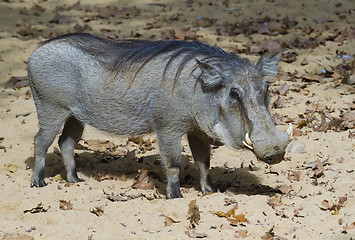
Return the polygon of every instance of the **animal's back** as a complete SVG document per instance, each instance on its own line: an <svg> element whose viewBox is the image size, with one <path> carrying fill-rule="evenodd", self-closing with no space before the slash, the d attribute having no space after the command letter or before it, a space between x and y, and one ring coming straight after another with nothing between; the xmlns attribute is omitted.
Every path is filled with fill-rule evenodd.
<svg viewBox="0 0 355 240"><path fill-rule="evenodd" d="M145 133L151 131L152 112L155 99L155 92L152 84L143 86L148 94L143 95L140 88L135 91L123 96L128 80L127 80L129 73L120 75L120 80L113 82L108 81L115 65L114 60L120 49L115 45L109 41L84 34L76 34L57 38L46 42L31 55L28 68L30 84L33 96L37 106L37 111L43 105L70 110L70 115L74 115L81 122L86 123L104 131L125 135L132 135ZM110 49L113 51L104 51Z"/></svg>

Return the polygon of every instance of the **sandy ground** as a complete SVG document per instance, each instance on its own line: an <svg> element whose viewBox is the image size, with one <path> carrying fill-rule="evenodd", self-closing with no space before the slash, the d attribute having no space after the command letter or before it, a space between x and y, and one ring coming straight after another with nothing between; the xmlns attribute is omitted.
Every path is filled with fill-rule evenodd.
<svg viewBox="0 0 355 240"><path fill-rule="evenodd" d="M307 0L291 1L278 0L260 1L209 1L195 0L173 1L109 1L82 0L79 5L72 1L30 0L7 0L0 3L0 239L187 239L193 237L203 237L207 239L355 239L355 220L354 87L354 38L355 32L354 4L353 0L335 1ZM182 143L184 159L181 180L184 199L165 200L165 178L160 168L157 146L153 136L145 136L142 144L130 141L126 138L107 135L87 127L76 153L79 178L86 180L78 184L66 184L63 164L56 148L56 141L49 149L46 165L46 188L29 188L33 165L33 138L38 129L36 111L25 80L27 59L41 41L64 33L83 31L113 39L123 38L162 39L197 39L240 54L254 61L265 50L285 48L279 78L272 85L271 112L280 129L285 131L290 121L294 127L294 140L289 147L284 161L272 167L258 161L250 150L231 150L224 146L212 150L213 154L211 175L219 192L203 196L199 191L198 176L185 139ZM146 185L137 189L131 188L140 169L147 169L155 189L148 191ZM198 211L189 210L189 204L195 199ZM221 216L233 208L235 215L228 218ZM11 79L15 81L15 85L5 84ZM191 216L197 220L191 225Z"/></svg>

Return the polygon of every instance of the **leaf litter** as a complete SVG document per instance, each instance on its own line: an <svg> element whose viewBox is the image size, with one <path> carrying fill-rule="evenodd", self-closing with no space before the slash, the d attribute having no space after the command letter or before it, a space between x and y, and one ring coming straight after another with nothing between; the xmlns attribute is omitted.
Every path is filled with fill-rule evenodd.
<svg viewBox="0 0 355 240"><path fill-rule="evenodd" d="M214 214L220 217L226 218L229 223L233 226L237 226L238 224L247 222L247 220L244 215L245 214L236 214L236 210L238 209L238 205L236 202L234 206L232 209L227 212L220 211L214 212Z"/></svg>

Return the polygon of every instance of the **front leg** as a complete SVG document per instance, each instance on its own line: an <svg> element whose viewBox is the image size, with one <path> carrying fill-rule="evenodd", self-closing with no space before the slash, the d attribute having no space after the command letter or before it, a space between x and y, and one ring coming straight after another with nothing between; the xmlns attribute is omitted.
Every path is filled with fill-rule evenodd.
<svg viewBox="0 0 355 240"><path fill-rule="evenodd" d="M210 177L208 172L210 165L210 148L209 144L199 137L199 136L191 134L187 134L189 145L196 165L199 171L200 175L200 180L201 190L203 194L207 193L208 192L215 192L215 189L212 187Z"/></svg>
<svg viewBox="0 0 355 240"><path fill-rule="evenodd" d="M166 133L158 133L158 137L160 149L160 156L161 154L163 164L164 164L167 177L167 194L166 192L167 199L178 198L183 197L180 190L179 173L180 173L181 151L181 136L174 136L170 132Z"/></svg>

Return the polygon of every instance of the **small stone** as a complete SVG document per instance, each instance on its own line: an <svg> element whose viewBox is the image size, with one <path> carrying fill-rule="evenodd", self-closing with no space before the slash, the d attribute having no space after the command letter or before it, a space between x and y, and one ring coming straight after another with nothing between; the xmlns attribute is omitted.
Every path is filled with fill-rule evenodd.
<svg viewBox="0 0 355 240"><path fill-rule="evenodd" d="M287 148L287 152L292 153L296 153L301 154L306 152L305 145L303 142L299 140L296 140L292 142Z"/></svg>

